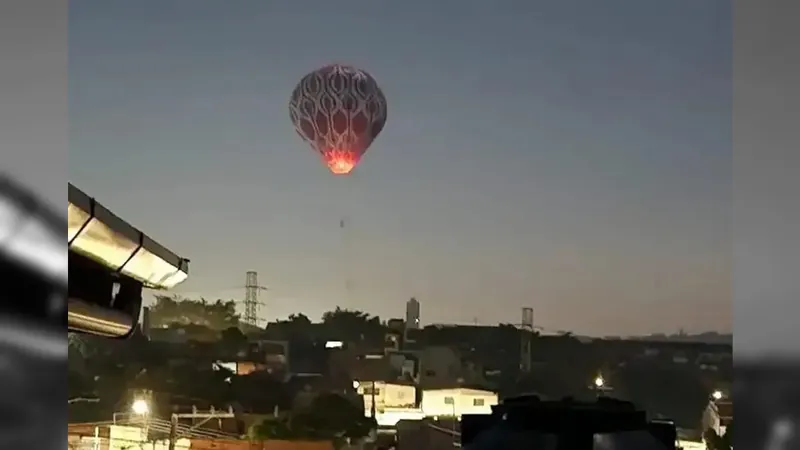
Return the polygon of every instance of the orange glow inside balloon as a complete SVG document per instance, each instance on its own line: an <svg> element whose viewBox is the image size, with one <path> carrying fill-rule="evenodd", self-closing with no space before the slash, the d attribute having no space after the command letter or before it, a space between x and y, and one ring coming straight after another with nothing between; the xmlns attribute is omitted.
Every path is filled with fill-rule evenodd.
<svg viewBox="0 0 800 450"><path fill-rule="evenodd" d="M326 165L333 174L338 175L345 175L350 173L355 168L358 163L360 158L352 152L346 151L330 151L323 154L324 161Z"/></svg>

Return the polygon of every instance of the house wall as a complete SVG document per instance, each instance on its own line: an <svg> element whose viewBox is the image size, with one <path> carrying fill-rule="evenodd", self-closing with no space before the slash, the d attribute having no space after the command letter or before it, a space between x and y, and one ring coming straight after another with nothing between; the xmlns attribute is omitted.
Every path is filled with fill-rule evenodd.
<svg viewBox="0 0 800 450"><path fill-rule="evenodd" d="M487 414L491 413L491 406L498 404L498 395L493 392L461 388L451 389L425 390L422 394L421 408L427 417L432 417L436 416L447 417L460 416L466 414Z"/></svg>
<svg viewBox="0 0 800 450"><path fill-rule="evenodd" d="M378 410L389 408L396 408L413 407L416 400L416 386L410 385L389 383L381 381L374 382L375 392L375 408ZM372 399L372 382L366 381L361 382L357 390L358 394L362 396L367 414L371 411Z"/></svg>

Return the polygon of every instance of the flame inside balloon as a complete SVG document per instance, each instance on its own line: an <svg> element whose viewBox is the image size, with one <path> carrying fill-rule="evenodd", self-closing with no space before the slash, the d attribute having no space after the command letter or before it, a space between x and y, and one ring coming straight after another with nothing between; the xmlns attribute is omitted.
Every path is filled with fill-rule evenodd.
<svg viewBox="0 0 800 450"><path fill-rule="evenodd" d="M338 151L334 150L323 153L323 159L326 165L334 175L345 175L350 173L357 165L360 159L360 158L356 153L347 151Z"/></svg>
<svg viewBox="0 0 800 450"><path fill-rule="evenodd" d="M325 164L334 175L348 175L358 164L369 147L384 127L387 115L387 105L385 97L374 78L365 71L350 66L333 65L323 67L304 76L293 91L289 104L290 117L297 132L321 157Z"/></svg>

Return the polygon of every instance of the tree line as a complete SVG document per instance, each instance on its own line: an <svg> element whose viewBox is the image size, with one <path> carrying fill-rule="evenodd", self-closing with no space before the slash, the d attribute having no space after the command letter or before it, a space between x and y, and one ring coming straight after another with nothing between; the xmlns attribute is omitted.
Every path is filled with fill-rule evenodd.
<svg viewBox="0 0 800 450"><path fill-rule="evenodd" d="M94 342L89 351L92 371L97 373L98 380L69 381L71 391L80 389L81 384L104 385L147 386L155 390L171 391L187 398L220 397L209 401L224 402L224 397L247 383L242 377L234 377L233 387L224 381L231 376L211 367L211 359L242 353L248 341L247 333L256 332L269 339L290 341L295 353L314 340L332 339L382 344L389 329L384 321L365 312L338 308L325 313L316 323L304 314L295 314L264 329L252 329L241 323L234 301L217 300L213 301L185 299L177 297L158 297L150 312L151 328L181 327L188 336L207 343L203 345L187 344L180 352L192 363L180 368L164 366L163 361L170 359L162 346L138 343L135 338L123 343ZM532 333L535 368L527 375L519 370L520 330L510 324L496 327L474 328L426 327L419 344L455 347L467 359L478 362L486 376L486 387L507 395L534 391L549 397L592 395L592 380L601 372L613 390L610 394L629 399L655 413L676 420L683 426L690 426L698 421L714 383L690 366L677 366L669 362L659 365L651 363L621 365L570 335L540 337ZM198 369L195 361L209 360L206 369Z"/></svg>
<svg viewBox="0 0 800 450"><path fill-rule="evenodd" d="M703 373L691 364L675 365L670 358L631 363L619 362L614 354L608 354L605 349L582 343L570 333L554 336L541 336L531 331L534 369L528 374L519 371L521 330L509 323L493 327L427 327L416 335L419 345L455 347L462 356L478 362L484 372L491 375L485 379L486 387L506 395L534 391L550 397L593 395L592 381L599 373L605 377L614 395L626 398L661 416L670 417L684 426L690 426L698 421L711 391L720 388L720 383L729 382L730 374L724 370L716 373ZM307 341L333 339L354 342L367 342L376 346L382 344L389 329L386 322L365 312L335 307L315 322L302 313L294 314L267 327L272 333L268 338L289 340L300 347ZM188 318L199 317L197 323L215 324L217 330L238 325L234 302L211 302L178 300L162 296L154 306L150 315L161 325L192 322ZM235 340L236 332L230 332L223 342Z"/></svg>

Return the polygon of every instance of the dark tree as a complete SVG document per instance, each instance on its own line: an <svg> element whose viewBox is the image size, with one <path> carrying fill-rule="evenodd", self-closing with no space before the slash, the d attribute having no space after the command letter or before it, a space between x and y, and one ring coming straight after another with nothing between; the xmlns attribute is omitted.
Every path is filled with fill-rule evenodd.
<svg viewBox="0 0 800 450"><path fill-rule="evenodd" d="M376 426L374 419L365 416L362 408L342 396L335 394L320 394L308 406L281 418L270 418L265 420L251 429L251 436L257 439L295 439L328 440L340 443L342 439L358 439L367 436Z"/></svg>
<svg viewBox="0 0 800 450"><path fill-rule="evenodd" d="M222 331L218 345L221 355L219 356L231 357L243 354L247 349L248 340L246 335L237 327L230 327Z"/></svg>
<svg viewBox="0 0 800 450"><path fill-rule="evenodd" d="M176 296L156 296L156 303L151 307L150 314L151 323L153 327L168 327L176 324L183 325L193 325L206 327L216 331L221 331L238 325L239 320L234 301L228 301L218 300L214 302L208 302L204 299L196 300L186 299Z"/></svg>
<svg viewBox="0 0 800 450"><path fill-rule="evenodd" d="M358 341L383 342L387 329L381 322L379 317L370 315L362 311L343 309L337 306L334 311L330 311L323 314L322 321L327 331L328 338L350 341Z"/></svg>
<svg viewBox="0 0 800 450"><path fill-rule="evenodd" d="M299 313L297 314L291 314L288 318L287 322L288 322L299 327L305 326L309 326L313 323L305 314Z"/></svg>

